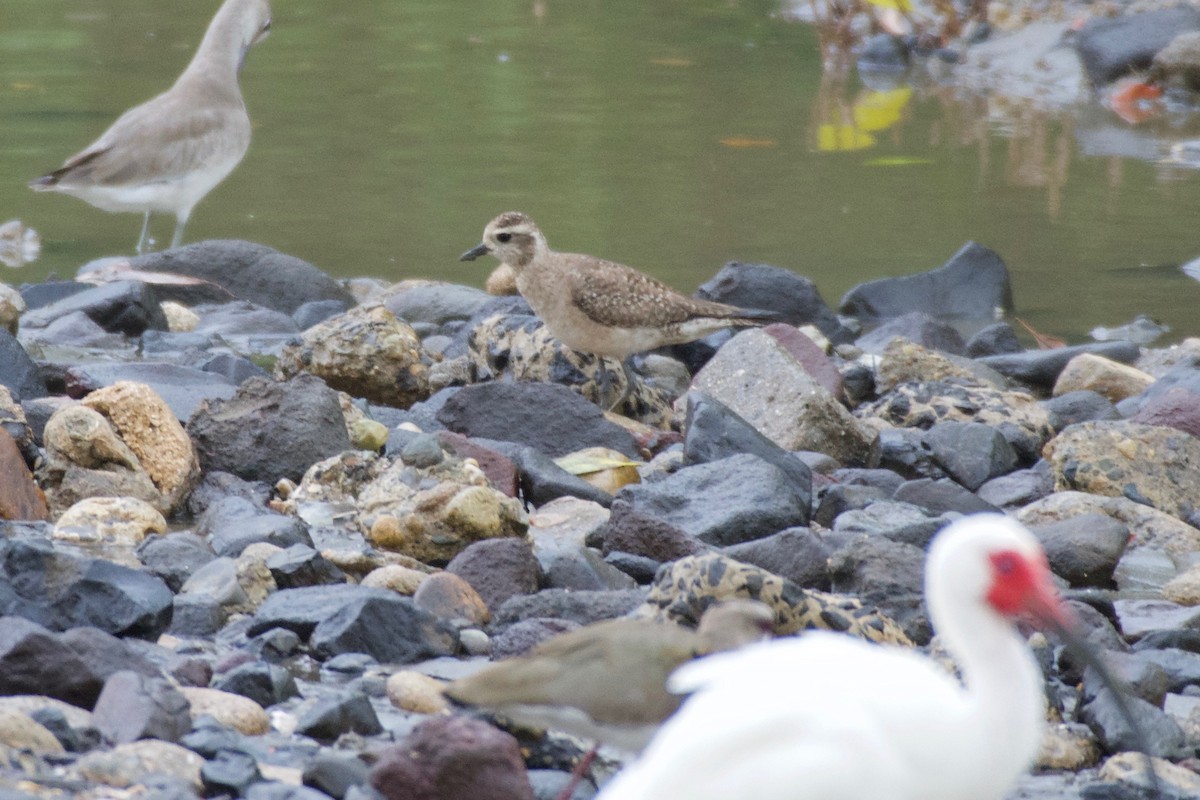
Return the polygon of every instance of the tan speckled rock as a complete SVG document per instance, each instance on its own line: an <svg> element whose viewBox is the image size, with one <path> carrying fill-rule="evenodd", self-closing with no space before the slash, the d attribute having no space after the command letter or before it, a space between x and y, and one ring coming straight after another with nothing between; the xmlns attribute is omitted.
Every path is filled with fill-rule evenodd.
<svg viewBox="0 0 1200 800"><path fill-rule="evenodd" d="M186 306L173 301L164 301L160 305L168 324L168 329L172 332L190 332L195 330L199 323L200 319L199 315Z"/></svg>
<svg viewBox="0 0 1200 800"><path fill-rule="evenodd" d="M415 605L444 620L457 622L464 621L469 625L480 627L490 621L490 612L486 603L469 583L459 576L448 572L441 572L427 577L418 588L413 597Z"/></svg>
<svg viewBox="0 0 1200 800"><path fill-rule="evenodd" d="M1162 590L1164 599L1186 606L1195 606L1200 605L1200 565L1194 565L1163 585Z"/></svg>
<svg viewBox="0 0 1200 800"><path fill-rule="evenodd" d="M373 570L363 578L360 584L367 587L388 589L403 595L410 596L416 592L419 586L429 575L420 571L400 565L386 565Z"/></svg>
<svg viewBox="0 0 1200 800"><path fill-rule="evenodd" d="M1200 796L1200 776L1191 770L1172 763L1162 758L1154 757L1153 762L1155 772L1168 789L1175 789L1168 794L1180 797ZM1145 769L1145 756L1137 752L1123 752L1112 756L1103 763L1097 776L1101 781L1122 782L1128 781L1141 786L1141 776Z"/></svg>
<svg viewBox="0 0 1200 800"><path fill-rule="evenodd" d="M419 338L410 326L382 305L356 307L310 328L301 335L299 343L286 345L276 365L276 377L290 377L301 372L308 372L321 378L332 388L372 401L404 409L429 396L428 372Z"/></svg>
<svg viewBox="0 0 1200 800"><path fill-rule="evenodd" d="M391 704L403 710L425 714L439 713L447 710L449 706L442 692L443 683L431 677L414 671L400 671L389 676L386 682L386 692Z"/></svg>
<svg viewBox="0 0 1200 800"><path fill-rule="evenodd" d="M1141 393L1155 381L1154 377L1136 368L1091 353L1083 353L1071 359L1060 374L1051 393L1056 397L1074 391L1089 390L1100 394L1114 403Z"/></svg>
<svg viewBox="0 0 1200 800"><path fill-rule="evenodd" d="M1099 495L1131 498L1184 520L1196 510L1200 491L1200 439L1170 427L1145 425L1119 420L1081 423L1067 427L1046 445L1043 454L1051 468L1057 491L1076 490Z"/></svg>
<svg viewBox="0 0 1200 800"><path fill-rule="evenodd" d="M201 756L181 746L160 740L149 739L123 744L107 750L95 750L84 755L75 763L75 770L84 778L116 787L128 787L151 775L160 774L170 775L188 782L197 789L201 788L200 769L204 761Z"/></svg>
<svg viewBox="0 0 1200 800"><path fill-rule="evenodd" d="M49 730L25 714L13 711L0 710L0 744L10 747L30 750L36 753L64 753L64 747Z"/></svg>
<svg viewBox="0 0 1200 800"><path fill-rule="evenodd" d="M1048 726L1043 736L1041 749L1036 764L1037 769L1067 770L1076 771L1095 765L1100 759L1100 749L1094 735L1086 726L1057 723Z"/></svg>
<svg viewBox="0 0 1200 800"><path fill-rule="evenodd" d="M104 415L121 439L137 457L140 464L162 494L167 510L174 510L183 502L199 480L200 470L198 458L190 438L166 402L148 385L126 381L121 381L90 393L81 403Z"/></svg>
<svg viewBox="0 0 1200 800"><path fill-rule="evenodd" d="M215 689L200 687L180 687L179 691L184 695L191 705L191 711L193 720L207 714L212 716L223 726L230 727L245 735L251 736L265 734L270 728L268 715L260 705L246 697Z"/></svg>
<svg viewBox="0 0 1200 800"><path fill-rule="evenodd" d="M134 546L143 541L147 535L167 533L167 524L162 514L147 502L130 497L93 497L76 502L60 516L53 529L52 535L54 539L79 543L112 543Z"/></svg>
<svg viewBox="0 0 1200 800"><path fill-rule="evenodd" d="M266 562L274 553L282 552L282 548L266 542L255 542L245 548L236 560L237 580L246 596L250 611L256 609L266 598L278 588Z"/></svg>
<svg viewBox="0 0 1200 800"><path fill-rule="evenodd" d="M162 495L131 449L122 441L108 421L97 411L80 404L61 408L52 415L44 430L46 461L38 471L39 484L44 489L51 514L58 515L80 500L91 497L134 497L148 502L161 512L169 511Z"/></svg>
<svg viewBox="0 0 1200 800"><path fill-rule="evenodd" d="M26 309L26 304L20 293L14 288L4 283L0 283L0 326L15 336L18 330L20 316Z"/></svg>
<svg viewBox="0 0 1200 800"><path fill-rule="evenodd" d="M897 335L885 346L876 373L876 391L882 394L905 382L939 381L951 378L963 379L971 383L983 385L991 382L982 379L975 370L979 368L976 364L950 358L947 354L924 347Z"/></svg>

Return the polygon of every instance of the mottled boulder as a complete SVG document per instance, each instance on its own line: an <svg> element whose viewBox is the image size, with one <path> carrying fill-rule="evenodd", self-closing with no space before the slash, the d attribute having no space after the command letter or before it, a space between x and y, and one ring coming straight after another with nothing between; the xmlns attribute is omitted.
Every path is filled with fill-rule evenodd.
<svg viewBox="0 0 1200 800"><path fill-rule="evenodd" d="M736 561L717 552L680 559L659 572L644 603L635 613L639 617L695 626L706 608L713 603L740 597L754 599L769 605L776 613L775 630L777 635L793 634L805 629L836 630L877 642L908 643L908 639L892 620L865 607L856 598L806 590L788 580L758 567Z"/></svg>
<svg viewBox="0 0 1200 800"><path fill-rule="evenodd" d="M484 722L463 716L439 716L424 721L400 744L382 752L370 775L370 784L388 800L429 800L433 798L471 798L475 800L530 800L534 798L518 743L512 736Z"/></svg>
<svg viewBox="0 0 1200 800"><path fill-rule="evenodd" d="M229 472L247 480L261 480L274 484L281 476L298 480L312 464L348 449L350 444L337 392L312 375L301 375L283 383L257 378L247 379L230 400L205 403L189 421L188 428L205 471L218 470Z"/></svg>
<svg viewBox="0 0 1200 800"><path fill-rule="evenodd" d="M296 340L285 347L276 365L276 377L289 378L303 372L318 376L334 389L384 405L405 408L429 396L428 372L419 338L410 326L384 307L376 305L354 308L343 314L311 327Z"/></svg>
<svg viewBox="0 0 1200 800"><path fill-rule="evenodd" d="M1037 459L1043 446L1053 434L1046 411L1028 394L945 381L900 384L874 402L859 407L854 414L862 420L875 419L895 427L928 429L941 420L982 423L998 429L1014 448L1023 462L1031 463Z"/></svg>
<svg viewBox="0 0 1200 800"><path fill-rule="evenodd" d="M497 380L507 375L518 384L553 384L566 387L601 408L606 409L622 397L621 403L611 410L650 425L665 426L671 418L670 398L664 391L638 379L631 385L620 361L570 349L553 337L538 317L525 314L507 314L485 317L471 329L467 344L468 356L476 380ZM492 433L472 432L448 426L459 432L491 438L505 438Z"/></svg>
<svg viewBox="0 0 1200 800"><path fill-rule="evenodd" d="M877 393L884 394L902 383L915 382L954 382L980 386L990 386L1000 389L1005 388L1005 378L976 361L926 347L903 338L890 339L882 348L880 361L875 371L875 385Z"/></svg>
<svg viewBox="0 0 1200 800"><path fill-rule="evenodd" d="M837 399L807 371L779 339L762 330L748 330L740 333L723 346L694 378L692 388L714 398L785 450L809 450L824 453L845 464L868 465L877 459L876 434L853 417Z"/></svg>
<svg viewBox="0 0 1200 800"><path fill-rule="evenodd" d="M1057 491L1078 490L1100 495L1129 498L1190 522L1194 520L1200 491L1200 440L1176 429L1121 421L1082 423L1068 427L1046 446L1045 455L1054 472Z"/></svg>
<svg viewBox="0 0 1200 800"><path fill-rule="evenodd" d="M310 502L350 503L357 509L352 522L378 547L403 554L428 563L444 564L475 540L524 535L528 523L519 501L492 488L483 472L472 464L450 456L427 466L408 465L404 461L362 452L352 452L313 465L284 506L293 511Z"/></svg>

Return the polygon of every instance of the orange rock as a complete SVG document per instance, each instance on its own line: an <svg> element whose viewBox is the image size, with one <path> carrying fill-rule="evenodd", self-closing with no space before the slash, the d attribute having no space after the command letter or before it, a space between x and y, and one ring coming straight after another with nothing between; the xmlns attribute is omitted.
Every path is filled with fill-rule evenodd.
<svg viewBox="0 0 1200 800"><path fill-rule="evenodd" d="M44 494L34 481L13 438L6 431L0 430L0 519L15 520L49 520L49 512Z"/></svg>

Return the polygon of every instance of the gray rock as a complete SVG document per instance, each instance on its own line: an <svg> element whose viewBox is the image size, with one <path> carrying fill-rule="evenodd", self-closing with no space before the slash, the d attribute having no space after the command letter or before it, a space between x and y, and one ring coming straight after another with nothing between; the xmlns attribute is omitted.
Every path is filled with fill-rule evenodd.
<svg viewBox="0 0 1200 800"><path fill-rule="evenodd" d="M268 510L240 497L233 496L224 498L209 506L197 522L195 530L197 535L204 537L217 555L235 557L251 544L264 541L284 549L298 544L312 548L312 542L305 524L300 519Z"/></svg>
<svg viewBox="0 0 1200 800"><path fill-rule="evenodd" d="M146 677L162 677L162 671L148 658L131 645L132 640L126 641L93 627L80 627L67 630L58 635L59 640L70 648L87 665L88 671L101 683L119 671L131 671Z"/></svg>
<svg viewBox="0 0 1200 800"><path fill-rule="evenodd" d="M266 709L300 694L296 681L288 670L280 666L262 661L254 661L239 665L218 677L213 684L213 688L250 698Z"/></svg>
<svg viewBox="0 0 1200 800"><path fill-rule="evenodd" d="M811 498L803 487L797 487L788 475L775 466L754 455L741 454L709 463L685 467L659 481L626 486L616 496L630 503L635 511L655 517L680 528L706 544L729 545L766 536L789 527L807 525Z"/></svg>
<svg viewBox="0 0 1200 800"><path fill-rule="evenodd" d="M851 510L865 508L873 504L891 497L895 490L872 486L836 484L825 488L820 492L812 521L826 528L832 528L839 516Z"/></svg>
<svg viewBox="0 0 1200 800"><path fill-rule="evenodd" d="M178 419L186 422L205 402L218 402L234 396L236 387L213 373L190 367L156 362L145 361L134 363L94 363L75 365L67 369L65 379L67 393L74 397L80 397L98 389L122 381L128 381L147 384L166 402Z"/></svg>
<svg viewBox="0 0 1200 800"><path fill-rule="evenodd" d="M835 520L833 528L834 532L848 538L862 535L885 538L917 547L924 550L935 534L951 521L942 516L934 516L924 509L908 503L888 500L870 504L860 509L848 510Z"/></svg>
<svg viewBox="0 0 1200 800"><path fill-rule="evenodd" d="M195 332L223 337L289 337L301 332L300 328L289 314L284 312L245 301L235 301L213 306L199 306L193 309L200 317Z"/></svg>
<svg viewBox="0 0 1200 800"><path fill-rule="evenodd" d="M186 698L165 678L150 678L131 671L119 671L108 677L92 711L93 724L109 742L121 744L143 739L154 739L176 742L191 729L190 705Z"/></svg>
<svg viewBox="0 0 1200 800"><path fill-rule="evenodd" d="M804 506L810 506L812 498L812 478L810 469L800 458L780 447L722 403L700 392L690 392L687 397L687 410L684 425L684 461L693 464L709 463L742 453L753 455L778 468L790 479Z"/></svg>
<svg viewBox="0 0 1200 800"><path fill-rule="evenodd" d="M826 304L812 281L789 270L765 264L754 264L733 261L728 263L711 279L700 286L696 293L697 297L740 307L778 312L781 320L798 328L811 323L833 342L839 344L851 341L853 335Z"/></svg>
<svg viewBox="0 0 1200 800"><path fill-rule="evenodd" d="M474 542L452 559L445 570L466 580L494 613L510 597L536 592L538 588L538 562L534 555L530 543L524 539L508 537Z"/></svg>
<svg viewBox="0 0 1200 800"><path fill-rule="evenodd" d="M209 797L227 795L242 797L250 786L261 780L262 776L253 755L235 750L221 750L201 765L200 775L204 796Z"/></svg>
<svg viewBox="0 0 1200 800"><path fill-rule="evenodd" d="M189 496L186 507L189 515L193 517L199 517L213 504L228 496L241 497L264 509L273 493L271 486L264 482L256 482L246 481L231 473L219 471L206 471L197 486Z"/></svg>
<svg viewBox="0 0 1200 800"><path fill-rule="evenodd" d="M561 634L582 627L579 623L556 617L532 617L512 623L491 637L491 657L497 660L521 656L543 641Z"/></svg>
<svg viewBox="0 0 1200 800"><path fill-rule="evenodd" d="M0 328L0 386L6 387L18 402L42 397L46 395L46 386L38 367L18 340L5 329Z"/></svg>
<svg viewBox="0 0 1200 800"><path fill-rule="evenodd" d="M411 324L427 323L439 328L449 321L468 321L494 298L485 292L471 287L453 284L435 283L414 286L393 294L384 301L384 305L395 315Z"/></svg>
<svg viewBox="0 0 1200 800"><path fill-rule="evenodd" d="M349 309L354 303L353 297L337 282L312 265L259 244L234 240L210 240L129 259L131 269L168 272L198 277L221 286L238 298L290 314L305 303L320 300L337 300Z"/></svg>
<svg viewBox="0 0 1200 800"><path fill-rule="evenodd" d="M611 495L558 466L551 457L536 447L513 442L476 438L472 441L501 453L516 465L522 496L535 507L539 507L561 497L569 496L591 501L608 508L614 500Z"/></svg>
<svg viewBox="0 0 1200 800"><path fill-rule="evenodd" d="M1043 460L1033 467L1017 471L989 480L976 490L977 497L999 508L1022 507L1051 494L1054 489L1054 481L1049 469Z"/></svg>
<svg viewBox="0 0 1200 800"><path fill-rule="evenodd" d="M596 535L595 541L588 540L589 546L599 546L606 555L616 551L649 558L660 563L705 551L707 547L678 526L648 512L638 511L630 501L619 497L613 501L609 520Z"/></svg>
<svg viewBox="0 0 1200 800"><path fill-rule="evenodd" d="M999 509L949 479L934 480L926 479L917 479L905 483L893 494L893 499L921 507L935 514L939 514L950 511L966 514L985 512L999 512Z"/></svg>
<svg viewBox="0 0 1200 800"><path fill-rule="evenodd" d="M924 312L934 316L973 319L993 319L997 309L1012 310L1013 304L1007 267L995 252L973 242L968 242L943 266L924 273L872 281L854 287L842 299L838 312L866 321L897 317L910 312Z"/></svg>
<svg viewBox="0 0 1200 800"><path fill-rule="evenodd" d="M833 592L856 594L867 604L873 604L901 625L908 637L918 644L926 644L931 640L932 631L923 606L923 580L924 552L921 548L882 537L859 536L831 555L829 564Z"/></svg>
<svg viewBox="0 0 1200 800"><path fill-rule="evenodd" d="M911 428L886 428L880 432L879 441L880 455L879 466L901 476L906 479L941 479L946 477L945 471L936 463L931 450L924 438L924 431Z"/></svg>
<svg viewBox="0 0 1200 800"><path fill-rule="evenodd" d="M228 610L218 597L205 594L181 594L174 597L172 618L169 632L175 636L195 638L206 638L214 636L222 629L228 620Z"/></svg>
<svg viewBox="0 0 1200 800"><path fill-rule="evenodd" d="M604 446L633 457L638 456L638 448L628 432L604 418L602 410L565 386L548 383L486 383L464 387L448 399L437 415L438 421L448 429L467 436L514 442L531 446L552 457L558 457L587 447Z"/></svg>
<svg viewBox="0 0 1200 800"><path fill-rule="evenodd" d="M248 480L262 480L272 484L282 476L298 481L313 463L351 448L337 394L319 379L308 375L300 375L282 384L258 378L247 379L229 400L212 402L196 413L187 425L204 471L223 470Z"/></svg>
<svg viewBox="0 0 1200 800"><path fill-rule="evenodd" d="M317 300L306 302L296 309L291 315L298 329L302 331L344 312L346 308L343 301L334 299L327 300Z"/></svg>
<svg viewBox="0 0 1200 800"><path fill-rule="evenodd" d="M183 583L199 568L217 556L204 539L189 531L180 531L161 536L149 536L137 547L136 554L139 560L149 572L163 580L172 592L178 592Z"/></svg>
<svg viewBox="0 0 1200 800"><path fill-rule="evenodd" d="M168 324L160 306L161 299L151 285L137 281L116 281L74 293L48 305L27 312L21 319L22 328L37 329L46 327L59 318L81 311L106 331L136 337L148 329L168 330Z"/></svg>
<svg viewBox="0 0 1200 800"><path fill-rule="evenodd" d="M22 285L19 290L28 310L38 309L84 291L94 288L95 284L72 280L48 280L40 282Z"/></svg>
<svg viewBox="0 0 1200 800"><path fill-rule="evenodd" d="M1023 352L982 357L977 360L1009 378L1049 393L1068 362L1078 354L1090 353L1123 363L1133 363L1137 358L1141 349L1135 344L1116 341L1091 343L1046 350L1027 350Z"/></svg>
<svg viewBox="0 0 1200 800"><path fill-rule="evenodd" d="M299 717L296 729L298 733L321 740L331 741L346 733L356 733L368 736L375 735L383 732L383 728L367 696L357 691L350 690L333 697L322 698Z"/></svg>
<svg viewBox="0 0 1200 800"><path fill-rule="evenodd" d="M389 590L369 588L351 584L334 585L279 590L273 593L257 608L246 632L248 636L255 636L275 628L282 628L292 631L304 639L308 638L318 623L337 612L342 608L366 599L392 599L398 596Z"/></svg>
<svg viewBox="0 0 1200 800"><path fill-rule="evenodd" d="M380 662L400 664L411 663L427 658L454 654L457 646L457 636L429 613L415 606L412 599L391 594L388 598L364 597L347 603L321 619L310 634L309 643L315 656L324 660L343 653L367 653Z"/></svg>
<svg viewBox="0 0 1200 800"><path fill-rule="evenodd" d="M350 789L367 783L370 767L357 754L336 752L329 750L323 750L306 762L302 775L302 780L305 786L319 789L329 796L336 798L344 798Z"/></svg>
<svg viewBox="0 0 1200 800"><path fill-rule="evenodd" d="M345 573L312 547L304 544L294 544L279 553L272 554L265 562L277 587L282 589L329 584L345 583L347 579Z"/></svg>
<svg viewBox="0 0 1200 800"><path fill-rule="evenodd" d="M492 617L495 625L507 625L517 621L536 617L564 619L583 625L625 615L641 604L645 598L645 591L641 589L594 591L570 591L562 589L547 589L534 594L514 596L504 603Z"/></svg>
<svg viewBox="0 0 1200 800"><path fill-rule="evenodd" d="M1057 522L1031 529L1042 543L1053 572L1068 580L1072 586L1092 586L1102 588L1114 588L1113 573L1130 540L1130 531L1127 526L1114 518L1103 514L1085 513Z"/></svg>
<svg viewBox="0 0 1200 800"><path fill-rule="evenodd" d="M996 322L981 329L972 336L965 344L964 354L969 357L974 358L991 355L1020 352L1024 349L1011 326L1005 322Z"/></svg>
<svg viewBox="0 0 1200 800"><path fill-rule="evenodd" d="M760 539L723 548L723 554L738 561L754 565L794 582L801 587L826 591L830 588L828 560L834 549L833 542L804 527L794 527Z"/></svg>
<svg viewBox="0 0 1200 800"><path fill-rule="evenodd" d="M933 425L925 434L924 440L929 446L935 460L953 479L973 492L988 480L1013 471L1019 462L1017 454L1005 438L993 427L980 423L966 423L953 420L943 420Z"/></svg>
<svg viewBox="0 0 1200 800"><path fill-rule="evenodd" d="M1142 749L1144 741L1147 754L1163 758L1177 758L1184 754L1185 737L1178 724L1157 707L1137 697L1124 698L1143 736L1132 729L1120 713L1112 692L1105 690L1092 702L1083 705L1079 716L1096 735L1105 751L1111 753Z"/></svg>
<svg viewBox="0 0 1200 800"><path fill-rule="evenodd" d="M117 636L138 637L154 641L170 624L174 595L162 580L152 575L100 559L89 561L80 576L54 604L69 627L92 626Z"/></svg>
<svg viewBox="0 0 1200 800"><path fill-rule="evenodd" d="M1088 421L1120 419L1120 415L1110 400L1096 392L1089 390L1077 390L1041 401L1040 405L1046 410L1051 424L1055 432L1060 432L1071 424Z"/></svg>
<svg viewBox="0 0 1200 800"><path fill-rule="evenodd" d="M926 348L957 355L964 353L964 344L961 334L952 325L936 319L926 312L912 312L886 320L873 330L855 340L855 346L867 353L882 355L889 342L897 336Z"/></svg>
<svg viewBox="0 0 1200 800"><path fill-rule="evenodd" d="M71 647L42 626L21 617L5 616L0 618L0 694L7 695L33 694L53 697L83 708L92 708L104 684ZM53 681L46 680L49 675L56 676Z"/></svg>

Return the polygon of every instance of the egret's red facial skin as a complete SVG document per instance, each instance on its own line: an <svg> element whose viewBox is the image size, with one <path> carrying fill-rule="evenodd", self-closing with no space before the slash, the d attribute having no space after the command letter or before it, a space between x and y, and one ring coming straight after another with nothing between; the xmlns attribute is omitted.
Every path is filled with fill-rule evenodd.
<svg viewBox="0 0 1200 800"><path fill-rule="evenodd" d="M1005 550L990 554L989 559L993 572L993 582L986 596L987 602L1001 614L1012 617L1025 613L1030 615L1040 622L1068 623L1067 615L1060 602L1051 580L1049 567L1043 558L1035 561L1014 550Z"/></svg>

